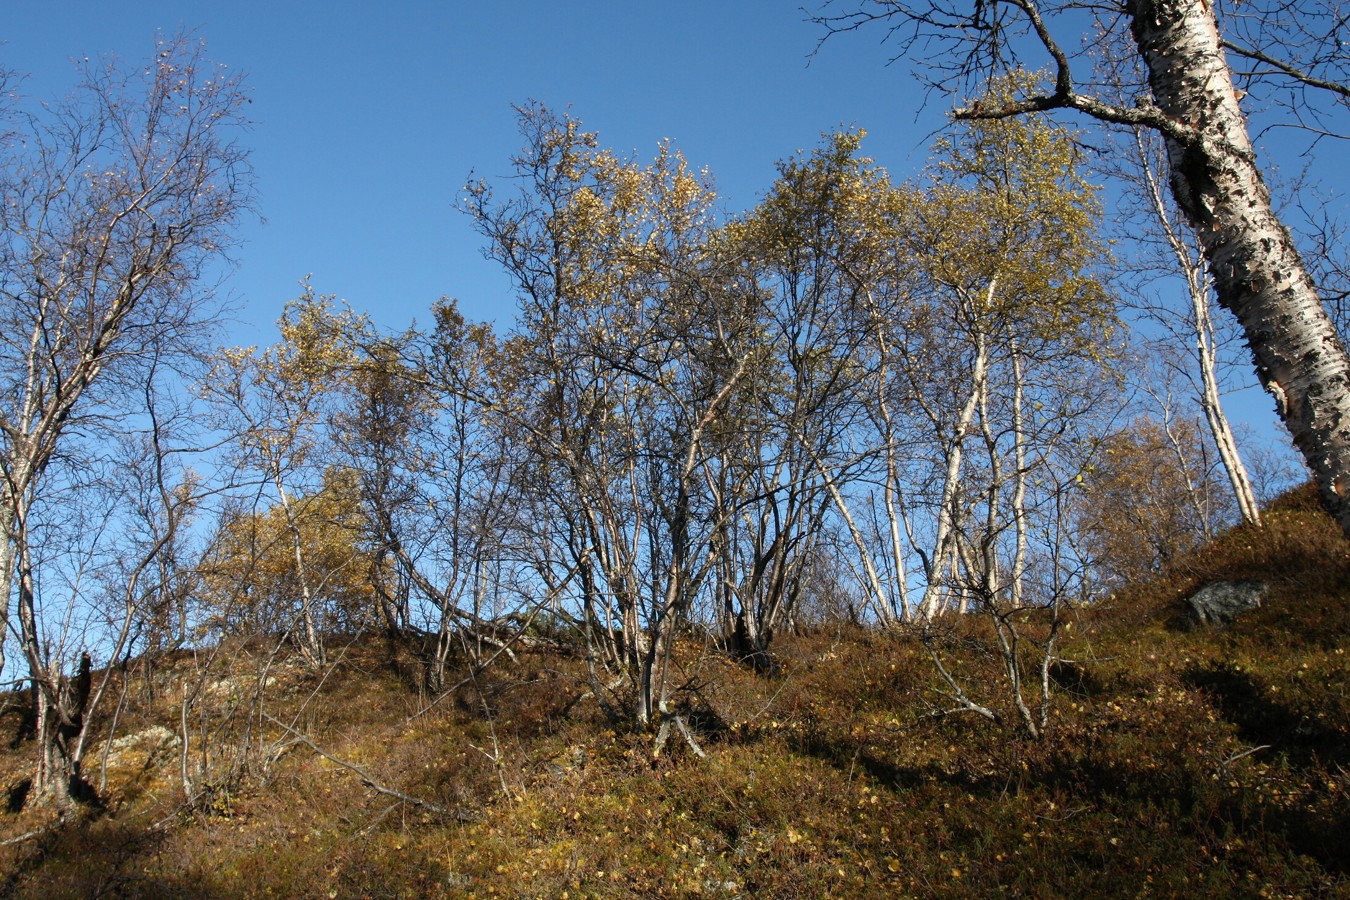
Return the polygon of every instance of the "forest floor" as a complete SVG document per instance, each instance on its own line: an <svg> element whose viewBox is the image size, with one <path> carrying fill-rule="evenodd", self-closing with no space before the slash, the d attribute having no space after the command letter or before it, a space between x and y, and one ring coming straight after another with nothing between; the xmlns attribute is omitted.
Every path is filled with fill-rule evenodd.
<svg viewBox="0 0 1350 900"><path fill-rule="evenodd" d="M942 686L927 649L912 635L820 626L776 641L777 673L764 676L691 639L680 648L679 707L706 759L676 734L656 756L652 736L614 725L591 694L584 661L538 650L504 657L442 696L418 687L414 660L380 638L333 644L333 664L318 673L279 655L260 676L258 649L186 653L129 671L112 743L105 722L84 769L102 803L60 823L49 808L18 810L34 756L16 695L0 714L0 785L12 793L0 822L0 897L284 897L967 896L1350 896L1350 547L1305 490L1276 504L1262 530L1235 529L1175 565L1166 577L1073 613L1060 650L1048 730L1040 741L971 713L940 715ZM1204 582L1265 580L1268 600L1226 629L1187 630L1180 625L1181 599ZM997 710L1010 710L985 637L973 626L944 645L946 662ZM184 805L186 769L198 802Z"/></svg>

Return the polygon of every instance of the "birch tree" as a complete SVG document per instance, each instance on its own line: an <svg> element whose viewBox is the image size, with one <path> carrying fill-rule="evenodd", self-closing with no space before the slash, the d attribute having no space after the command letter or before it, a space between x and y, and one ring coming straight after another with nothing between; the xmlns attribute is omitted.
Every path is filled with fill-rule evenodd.
<svg viewBox="0 0 1350 900"><path fill-rule="evenodd" d="M258 487L257 503L267 502L282 517L284 541L294 570L294 619L283 625L311 666L324 662L324 627L319 595L323 579L311 572L305 535L306 502L320 496L325 472L332 463L328 429L342 384L352 378L353 360L348 337L361 320L349 311L336 309L334 297L316 295L307 283L302 296L287 305L279 322L281 341L261 351L252 347L223 350L204 388L237 440L240 464L250 470L252 483Z"/></svg>
<svg viewBox="0 0 1350 900"><path fill-rule="evenodd" d="M1094 192L1078 172L1071 133L1038 119L1020 121L977 123L938 145L928 180L902 189L893 234L902 263L869 297L876 382L868 394L880 451L877 547L886 548L870 571L889 573L891 590L921 617L930 620L951 603L964 603L957 586L971 575L961 549L977 545L986 593L1021 605L1036 500L1033 479L1041 479L1089 407L1090 386L1102 381L1091 373L1108 354L1114 315L1111 299L1093 274L1102 257Z"/></svg>
<svg viewBox="0 0 1350 900"><path fill-rule="evenodd" d="M1249 131L1236 80L1248 91L1272 89L1298 106L1331 118L1343 113L1350 90L1350 66L1340 48L1340 22L1333 11L1316 6L1212 4L1206 0L1133 0L1115 8L1033 0L964 3L957 0L865 0L844 11L823 10L814 17L831 34L882 24L902 54L915 56L933 86L951 91L1020 65L1049 67L1053 86L974 102L953 111L958 120L995 120L1058 109L1078 112L1103 122L1148 129L1161 135L1167 147L1170 191L1200 238L1219 303L1238 319L1252 352L1258 378L1275 400L1276 410L1311 469L1323 502L1350 535L1350 360L1288 229L1275 211ZM1096 87L1083 60L1089 49L1109 44L1102 35L1122 37L1140 61L1141 79L1131 86L1131 103L1115 102L1115 94Z"/></svg>
<svg viewBox="0 0 1350 900"><path fill-rule="evenodd" d="M1171 560L1210 536L1212 513L1205 502L1206 496L1221 488L1210 471L1194 464L1201 433L1191 422L1141 418L1104 438L1080 491L1075 493L1076 507L1074 516L1099 589L1114 590L1161 572Z"/></svg>
<svg viewBox="0 0 1350 900"><path fill-rule="evenodd" d="M718 588L725 633L734 653L766 669L773 632L792 616L836 493L853 477L868 455L856 426L864 414L858 395L866 381L863 373L866 332L857 327L874 271L887 252L887 193L881 189L882 176L858 155L862 132L830 134L811 154L779 163L779 179L761 204L725 230L755 279L756 333L760 363L730 400L717 495L726 512L718 517L725 532L718 539L719 567Z"/></svg>
<svg viewBox="0 0 1350 900"><path fill-rule="evenodd" d="M1178 293L1179 300L1136 301L1135 306L1149 319L1165 329L1190 362L1187 373L1243 521L1260 526L1261 518L1255 492L1239 449L1237 437L1224 408L1220 367L1225 344L1231 344L1232 332L1225 321L1216 321L1213 300L1213 283L1195 231L1181 215L1166 188L1166 159L1161 141L1156 134L1138 127L1120 132L1114 145L1122 151L1123 161L1108 164L1130 193L1130 220L1140 226L1132 238L1142 249L1138 263L1156 276L1178 276L1184 289Z"/></svg>
<svg viewBox="0 0 1350 900"><path fill-rule="evenodd" d="M477 661L523 638L506 617L538 614L537 603L501 603L504 594L513 594L520 527L511 502L518 456L512 452L510 416L493 409L493 402L511 396L511 376L491 327L466 321L453 301L441 300L433 309L435 328L426 334L413 330L392 337L368 334L356 338L360 355L345 412L339 419L340 455L358 478L372 552L386 563L391 579L376 583L382 617L391 636L425 640L427 684L433 691L443 688L451 652L461 648Z"/></svg>
<svg viewBox="0 0 1350 900"><path fill-rule="evenodd" d="M830 488L860 556L865 588L898 613L915 617L953 707L1017 726L1035 738L1044 732L1060 612L1081 584L1081 571L1067 564L1062 499L1072 492L1090 458L1101 400L1113 391L1108 365L1115 326L1114 299L1096 276L1106 254L1098 235L1096 191L1082 176L1073 132L1038 117L970 123L936 144L933 162L924 178L895 189L867 166L859 167L880 215L867 220L892 251L861 285L854 328L869 338L858 345L876 451L874 464L847 483L832 483ZM999 662L1001 687L970 676L960 641L985 641L989 658ZM971 613L971 620L954 623L954 612Z"/></svg>
<svg viewBox="0 0 1350 900"><path fill-rule="evenodd" d="M113 61L88 61L81 65L82 81L69 99L20 116L0 150L0 179L5 200L0 209L0 372L5 388L0 394L0 580L4 600L0 631L19 619L19 645L42 710L60 716L62 675L45 658L41 618L36 614L37 564L30 526L45 500L44 491L58 469L78 461L76 440L112 423L156 364L164 369L195 347L210 309L199 276L221 253L251 199L247 155L234 142L246 100L240 78L208 62L198 42L179 38L160 42L150 63L132 67ZM60 804L69 801L70 780L62 775L43 785Z"/></svg>
<svg viewBox="0 0 1350 900"><path fill-rule="evenodd" d="M203 567L202 591L214 626L223 635L285 634L295 627L297 601L308 590L310 611L316 631L323 635L337 631L356 633L374 625L377 607L374 586L380 581L379 562L364 543L370 527L364 518L354 472L334 466L324 473L320 487L313 494L291 492L285 504L277 502L264 510L223 515ZM303 568L296 563L296 539L302 548Z"/></svg>
<svg viewBox="0 0 1350 900"><path fill-rule="evenodd" d="M752 353L737 342L735 277L720 268L713 229L711 184L666 144L649 164L620 159L572 119L533 105L520 111L526 146L513 162L523 183L521 193L501 200L486 182L471 183L463 205L514 282L521 313L517 332L505 341L502 363L513 374L512 393L500 400L527 447L537 528L542 532L536 569L552 594L566 591L575 599L601 699L621 688L632 718L642 727L669 727L672 644L712 566L705 480L711 430L750 364ZM619 673L615 681L599 678L604 668Z"/></svg>

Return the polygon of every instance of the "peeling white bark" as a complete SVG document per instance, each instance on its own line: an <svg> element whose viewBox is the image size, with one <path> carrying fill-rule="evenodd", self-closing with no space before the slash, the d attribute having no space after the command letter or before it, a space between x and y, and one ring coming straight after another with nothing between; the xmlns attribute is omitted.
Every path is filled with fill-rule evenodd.
<svg viewBox="0 0 1350 900"><path fill-rule="evenodd" d="M1277 411L1312 470L1323 500L1345 532L1350 533L1350 361L1290 236L1273 211L1237 99L1212 8L1202 0L1136 0L1128 6L1135 41L1148 69L1155 102L1163 113L1181 126L1168 140L1172 190L1197 229L1221 305L1236 314L1252 351L1259 378L1276 399Z"/></svg>

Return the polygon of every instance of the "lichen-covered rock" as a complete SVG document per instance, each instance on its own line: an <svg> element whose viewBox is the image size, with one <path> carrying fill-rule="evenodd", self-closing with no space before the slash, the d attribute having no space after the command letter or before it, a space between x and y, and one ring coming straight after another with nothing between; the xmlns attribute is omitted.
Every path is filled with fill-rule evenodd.
<svg viewBox="0 0 1350 900"><path fill-rule="evenodd" d="M140 764L145 765L159 755L175 751L180 743L179 736L163 726L152 725L143 731L115 738L109 747L109 765L115 765L131 754L138 754Z"/></svg>
<svg viewBox="0 0 1350 900"><path fill-rule="evenodd" d="M1240 614L1260 606L1267 591L1267 585L1261 582L1240 582L1220 581L1206 584L1186 599L1184 610L1185 617L1190 627L1211 626L1222 627L1227 625Z"/></svg>
<svg viewBox="0 0 1350 900"><path fill-rule="evenodd" d="M162 725L151 725L142 731L117 737L89 757L86 764L92 781L101 782L106 779L106 796L124 798L144 790L161 790L174 776L175 768L173 764L181 746L181 737Z"/></svg>

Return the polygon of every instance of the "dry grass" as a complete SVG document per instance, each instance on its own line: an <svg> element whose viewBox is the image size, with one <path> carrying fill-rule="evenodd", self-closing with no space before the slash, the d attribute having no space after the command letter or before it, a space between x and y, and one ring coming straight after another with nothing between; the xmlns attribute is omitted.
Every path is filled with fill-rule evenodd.
<svg viewBox="0 0 1350 900"><path fill-rule="evenodd" d="M406 659L379 640L354 644L325 678L291 667L266 691L267 711L379 785L474 818L463 822L364 785L361 777L267 726L248 767L233 774L194 812L181 812L176 756L143 749L122 753L110 766L107 810L0 850L0 894L22 897L842 896L1012 894L1043 896L1303 896L1350 891L1350 658L1350 559L1344 539L1305 496L1293 496L1271 511L1264 531L1236 530L1178 563L1167 577L1077 615L1065 653L1080 663L1060 667L1051 734L1034 744L972 717L929 718L935 682L923 649L903 636L829 629L782 639L780 676L766 679L693 645L683 648L684 707L697 726L707 760L679 745L653 760L650 737L612 728L591 698L579 661L536 653L493 668L435 704L410 685ZM1182 631L1174 623L1181 595L1209 579L1255 577L1273 585L1267 605L1225 631ZM120 735L176 725L180 687L170 678L151 693L134 683ZM0 756L0 778L13 787L23 776L30 745L21 739ZM0 816L0 840L47 825L41 810ZM235 653L213 678L246 677L251 657ZM7 738L19 732L16 708L0 716ZM241 716L220 731L222 744L239 739Z"/></svg>

